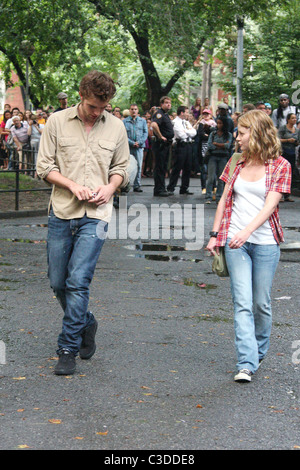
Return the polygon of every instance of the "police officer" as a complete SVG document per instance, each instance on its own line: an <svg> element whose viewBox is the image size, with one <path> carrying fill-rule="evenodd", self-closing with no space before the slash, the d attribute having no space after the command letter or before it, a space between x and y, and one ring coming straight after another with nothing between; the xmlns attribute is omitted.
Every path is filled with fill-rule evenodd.
<svg viewBox="0 0 300 470"><path fill-rule="evenodd" d="M171 98L165 96L160 99L160 107L153 113L151 126L155 135L155 139L153 143L153 149L155 157L154 180L154 196L160 196L162 197L169 196L169 192L166 190L165 183L165 175L166 173L170 150L174 133L172 122L169 116L168 112L171 108Z"/></svg>
<svg viewBox="0 0 300 470"><path fill-rule="evenodd" d="M189 111L188 107L184 106L179 106L177 110L177 116L173 122L173 126L176 144L175 149L175 162L172 170L169 184L167 188L169 193L174 193L175 188L181 171L182 171L180 194L194 194L189 191L189 186L192 163L192 149L193 139L196 135L197 131L192 126L187 119Z"/></svg>

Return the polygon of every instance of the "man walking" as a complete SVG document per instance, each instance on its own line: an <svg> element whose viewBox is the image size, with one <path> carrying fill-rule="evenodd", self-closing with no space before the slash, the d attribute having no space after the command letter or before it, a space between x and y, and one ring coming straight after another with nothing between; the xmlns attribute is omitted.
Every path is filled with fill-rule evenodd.
<svg viewBox="0 0 300 470"><path fill-rule="evenodd" d="M142 192L141 185L141 175L145 143L147 139L148 135L148 129L147 125L146 120L138 116L139 110L138 106L135 104L131 104L130 107L130 116L129 116L123 120L127 132L130 151L130 154L133 155L137 162L137 173L133 185L133 192Z"/></svg>
<svg viewBox="0 0 300 470"><path fill-rule="evenodd" d="M194 129L187 119L188 119L189 108L185 106L179 106L177 110L177 115L173 122L174 131L176 143L175 150L175 161L172 170L169 183L167 189L170 193L174 193L175 188L181 171L182 171L180 194L194 194L189 191L189 186L192 163L192 147L193 139L196 135L196 129Z"/></svg>
<svg viewBox="0 0 300 470"><path fill-rule="evenodd" d="M83 359L90 359L96 350L95 338L97 323L92 313L88 310L89 288L97 261L106 237L107 227L112 213L113 195L117 188L128 183L127 167L129 162L129 151L126 131L122 122L104 109L115 93L115 85L109 75L93 70L83 77L79 87L80 103L62 112L54 113L48 120L43 132L40 144L37 166L38 175L53 186L50 201L49 211L47 247L48 253L48 273L51 286L64 312L62 330L58 338L58 350L59 360L55 369L56 375L68 375L75 372L77 353Z"/></svg>

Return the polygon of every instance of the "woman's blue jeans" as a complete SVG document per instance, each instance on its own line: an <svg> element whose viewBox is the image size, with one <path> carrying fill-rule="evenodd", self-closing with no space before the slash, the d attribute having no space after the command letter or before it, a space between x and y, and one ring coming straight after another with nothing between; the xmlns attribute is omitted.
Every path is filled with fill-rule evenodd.
<svg viewBox="0 0 300 470"><path fill-rule="evenodd" d="M229 248L228 244L230 240L228 238L225 248L225 253L227 265L230 277L232 297L234 306L235 343L237 355L237 366L238 370L245 368L254 373L257 369L259 365L259 361L264 358L269 348L272 321L271 294L272 283L280 256L280 250L279 245L260 245L247 242L240 248L236 249Z"/></svg>
<svg viewBox="0 0 300 470"><path fill-rule="evenodd" d="M47 241L48 273L50 284L64 312L62 330L58 338L58 352L63 348L68 349L76 355L81 345L83 330L92 325L95 321L94 316L88 311L89 295L89 288L100 253L105 240L108 224L98 219L92 219L85 216L81 218L68 220L57 218L51 209L48 220L48 237Z"/></svg>

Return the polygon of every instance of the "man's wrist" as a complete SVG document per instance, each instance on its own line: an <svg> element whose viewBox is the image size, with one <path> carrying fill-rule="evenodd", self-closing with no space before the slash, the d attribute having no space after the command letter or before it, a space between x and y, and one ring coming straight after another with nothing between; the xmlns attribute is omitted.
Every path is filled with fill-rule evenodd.
<svg viewBox="0 0 300 470"><path fill-rule="evenodd" d="M106 185L111 189L113 193L119 188L122 183L123 179L124 178L120 177L122 179L112 177L111 178L108 184Z"/></svg>

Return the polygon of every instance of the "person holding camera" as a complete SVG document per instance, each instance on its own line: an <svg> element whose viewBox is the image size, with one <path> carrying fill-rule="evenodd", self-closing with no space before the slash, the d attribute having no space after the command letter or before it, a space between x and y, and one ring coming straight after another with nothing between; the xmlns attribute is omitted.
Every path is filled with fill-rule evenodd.
<svg viewBox="0 0 300 470"><path fill-rule="evenodd" d="M42 131L42 127L38 124L36 115L32 115L28 121L28 128L27 132L29 137L30 137L30 144L32 151L33 155L32 162L34 169L36 168L36 164L39 147Z"/></svg>

